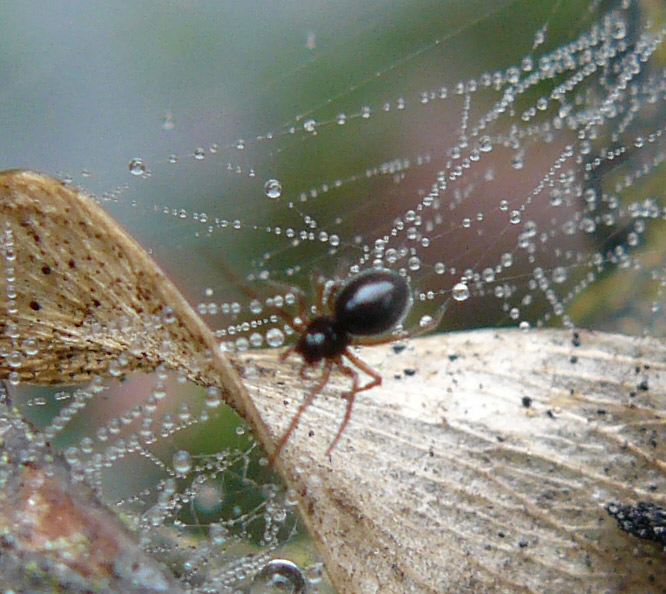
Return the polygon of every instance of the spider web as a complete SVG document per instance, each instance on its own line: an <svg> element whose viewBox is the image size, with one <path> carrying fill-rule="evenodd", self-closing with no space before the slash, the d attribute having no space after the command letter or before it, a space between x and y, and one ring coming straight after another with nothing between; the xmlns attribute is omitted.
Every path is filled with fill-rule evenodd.
<svg viewBox="0 0 666 594"><path fill-rule="evenodd" d="M88 8L81 4L71 25L46 10L41 17L61 23L56 38L68 40L63 52L43 57L20 14L7 11L5 45L15 53L30 41L25 72L3 66L12 76L0 100L12 117L3 141L3 161L61 174L89 190L154 254L229 350L276 346L294 340L273 307L290 307L289 291L265 280L309 288L312 271L339 278L371 266L389 266L410 278L415 303L405 325L413 326L447 306L441 330L498 326L583 326L663 337L664 246L663 241L664 82L664 14L656 7L637 2L371 2L330 6L288 2L257 17L247 9L204 3L183 17L182 8L148 4L138 12L127 3L121 21L100 7L91 31L82 26ZM55 440L78 476L90 481L137 526L147 549L160 554L193 592L257 590L252 583L273 557L299 557L311 591L327 591L320 581L321 567L301 539L293 503L238 420L177 378L159 374L151 379L52 392L21 388L15 396L28 416L43 427L44 442ZM36 125L26 125L53 97L59 97L56 121L39 118ZM228 267L265 299L252 301L230 282ZM109 55L126 67L109 67Z"/></svg>

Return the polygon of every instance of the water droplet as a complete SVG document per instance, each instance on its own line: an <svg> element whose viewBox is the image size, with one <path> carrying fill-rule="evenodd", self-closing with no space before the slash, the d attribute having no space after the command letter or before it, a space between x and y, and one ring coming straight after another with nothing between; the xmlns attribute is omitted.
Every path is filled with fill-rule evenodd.
<svg viewBox="0 0 666 594"><path fill-rule="evenodd" d="M462 283L458 283L453 287L452 292L453 298L457 301L464 301L468 299L470 294L469 289L466 284Z"/></svg>
<svg viewBox="0 0 666 594"><path fill-rule="evenodd" d="M277 199L281 196L282 190L282 186L279 180L272 178L265 182L264 189L265 193L267 197L273 200Z"/></svg>
<svg viewBox="0 0 666 594"><path fill-rule="evenodd" d="M545 42L546 38L546 26L538 29L534 36L533 45L533 50L539 46Z"/></svg>
<svg viewBox="0 0 666 594"><path fill-rule="evenodd" d="M486 135L487 136L482 136L479 140L479 150L482 152L490 152L492 149L492 141L490 137Z"/></svg>
<svg viewBox="0 0 666 594"><path fill-rule="evenodd" d="M626 26L623 20L618 20L614 22L612 26L611 33L613 39L618 40L623 39L626 35Z"/></svg>
<svg viewBox="0 0 666 594"><path fill-rule="evenodd" d="M38 344L36 339L32 338L26 338L22 343L22 348L24 352L27 356L32 356L38 354Z"/></svg>
<svg viewBox="0 0 666 594"><path fill-rule="evenodd" d="M197 148L196 148L193 154L194 158L197 160L203 160L205 157L205 150L203 147L199 147Z"/></svg>
<svg viewBox="0 0 666 594"><path fill-rule="evenodd" d="M168 112L164 114L164 116L162 124L162 129L168 131L173 130L175 127L174 119L173 118L173 114L172 114Z"/></svg>
<svg viewBox="0 0 666 594"><path fill-rule="evenodd" d="M206 391L205 399L205 403L208 408L216 408L220 405L222 401L220 391L216 386L209 386Z"/></svg>
<svg viewBox="0 0 666 594"><path fill-rule="evenodd" d="M145 164L142 159L138 158L134 158L129 162L128 166L130 173L135 176L141 176L145 174L146 168Z"/></svg>
<svg viewBox="0 0 666 594"><path fill-rule="evenodd" d="M273 348L281 346L284 342L284 333L280 329L276 328L271 328L266 334L266 340L268 345Z"/></svg>
<svg viewBox="0 0 666 594"><path fill-rule="evenodd" d="M216 545L221 545L225 543L230 537L228 530L225 527L218 523L213 523L209 525L209 537L212 543Z"/></svg>
<svg viewBox="0 0 666 594"><path fill-rule="evenodd" d="M420 328L424 328L426 327L433 322L433 320L432 316L428 315L424 315L420 318L419 322L419 326Z"/></svg>
<svg viewBox="0 0 666 594"><path fill-rule="evenodd" d="M559 266L554 268L552 276L553 282L559 284L564 283L567 278L567 269L563 266Z"/></svg>
<svg viewBox="0 0 666 594"><path fill-rule="evenodd" d="M250 345L254 348L260 348L263 343L263 337L260 333L256 332L255 332L250 335L249 339Z"/></svg>
<svg viewBox="0 0 666 594"><path fill-rule="evenodd" d="M286 559L274 559L267 563L255 576L250 590L250 594L305 594L307 590L307 583L304 574L298 565Z"/></svg>
<svg viewBox="0 0 666 594"><path fill-rule="evenodd" d="M220 484L212 480L209 480L198 486L192 502L197 513L210 514L217 512L221 507L224 497L224 493Z"/></svg>
<svg viewBox="0 0 666 594"><path fill-rule="evenodd" d="M408 266L411 271L415 271L419 270L421 266L421 262L419 258L417 256L413 256L409 258L408 262Z"/></svg>
<svg viewBox="0 0 666 594"><path fill-rule="evenodd" d="M184 450L179 450L173 454L172 461L172 465L176 473L183 475L187 474L191 470L192 466L191 458L190 453Z"/></svg>

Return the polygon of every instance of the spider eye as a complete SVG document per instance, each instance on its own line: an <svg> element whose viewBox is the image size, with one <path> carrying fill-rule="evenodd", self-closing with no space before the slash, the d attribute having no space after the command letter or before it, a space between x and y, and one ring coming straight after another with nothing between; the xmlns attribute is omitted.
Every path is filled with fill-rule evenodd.
<svg viewBox="0 0 666 594"><path fill-rule="evenodd" d="M386 332L395 326L404 316L409 308L410 302L410 293L408 281L391 270L372 270L352 277L337 296L335 302L335 318L337 323L349 333L355 335L374 335Z"/></svg>

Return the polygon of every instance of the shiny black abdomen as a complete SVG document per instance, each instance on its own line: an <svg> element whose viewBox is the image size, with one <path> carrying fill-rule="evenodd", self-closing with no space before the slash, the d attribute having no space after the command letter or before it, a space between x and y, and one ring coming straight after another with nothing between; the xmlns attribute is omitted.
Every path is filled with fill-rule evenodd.
<svg viewBox="0 0 666 594"><path fill-rule="evenodd" d="M409 308L410 302L410 292L407 280L393 271L386 269L378 269L363 272L352 278L348 282L335 297L334 312L334 319L337 326L350 334L362 336L383 334L395 326L403 317Z"/></svg>

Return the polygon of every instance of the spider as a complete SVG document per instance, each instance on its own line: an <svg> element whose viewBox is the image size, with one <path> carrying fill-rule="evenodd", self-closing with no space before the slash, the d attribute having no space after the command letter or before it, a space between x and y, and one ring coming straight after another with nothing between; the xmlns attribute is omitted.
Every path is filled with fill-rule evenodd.
<svg viewBox="0 0 666 594"><path fill-rule="evenodd" d="M380 345L426 332L438 324L443 314L443 308L438 316L418 328L415 332L389 333L405 317L411 306L411 288L406 278L389 269L375 268L360 272L342 281L335 281L328 292L327 285L319 276L315 280L315 315L309 316L305 292L291 286L288 291L296 297L299 310L294 316L279 308L275 308L287 325L300 335L296 344L286 349L279 358L283 362L293 353L300 355L303 361L299 373L300 378L308 380L307 371L323 362L323 370L320 378L310 389L270 457L271 462L276 459L297 426L303 413L327 384L334 368L351 379L352 388L340 395L348 401L345 414L336 435L324 455L329 456L337 444L350 420L355 396L359 393L379 386L382 382L382 375L350 351L350 347L358 345ZM253 298L259 298L252 289L241 284L240 289ZM358 369L372 379L361 385Z"/></svg>

